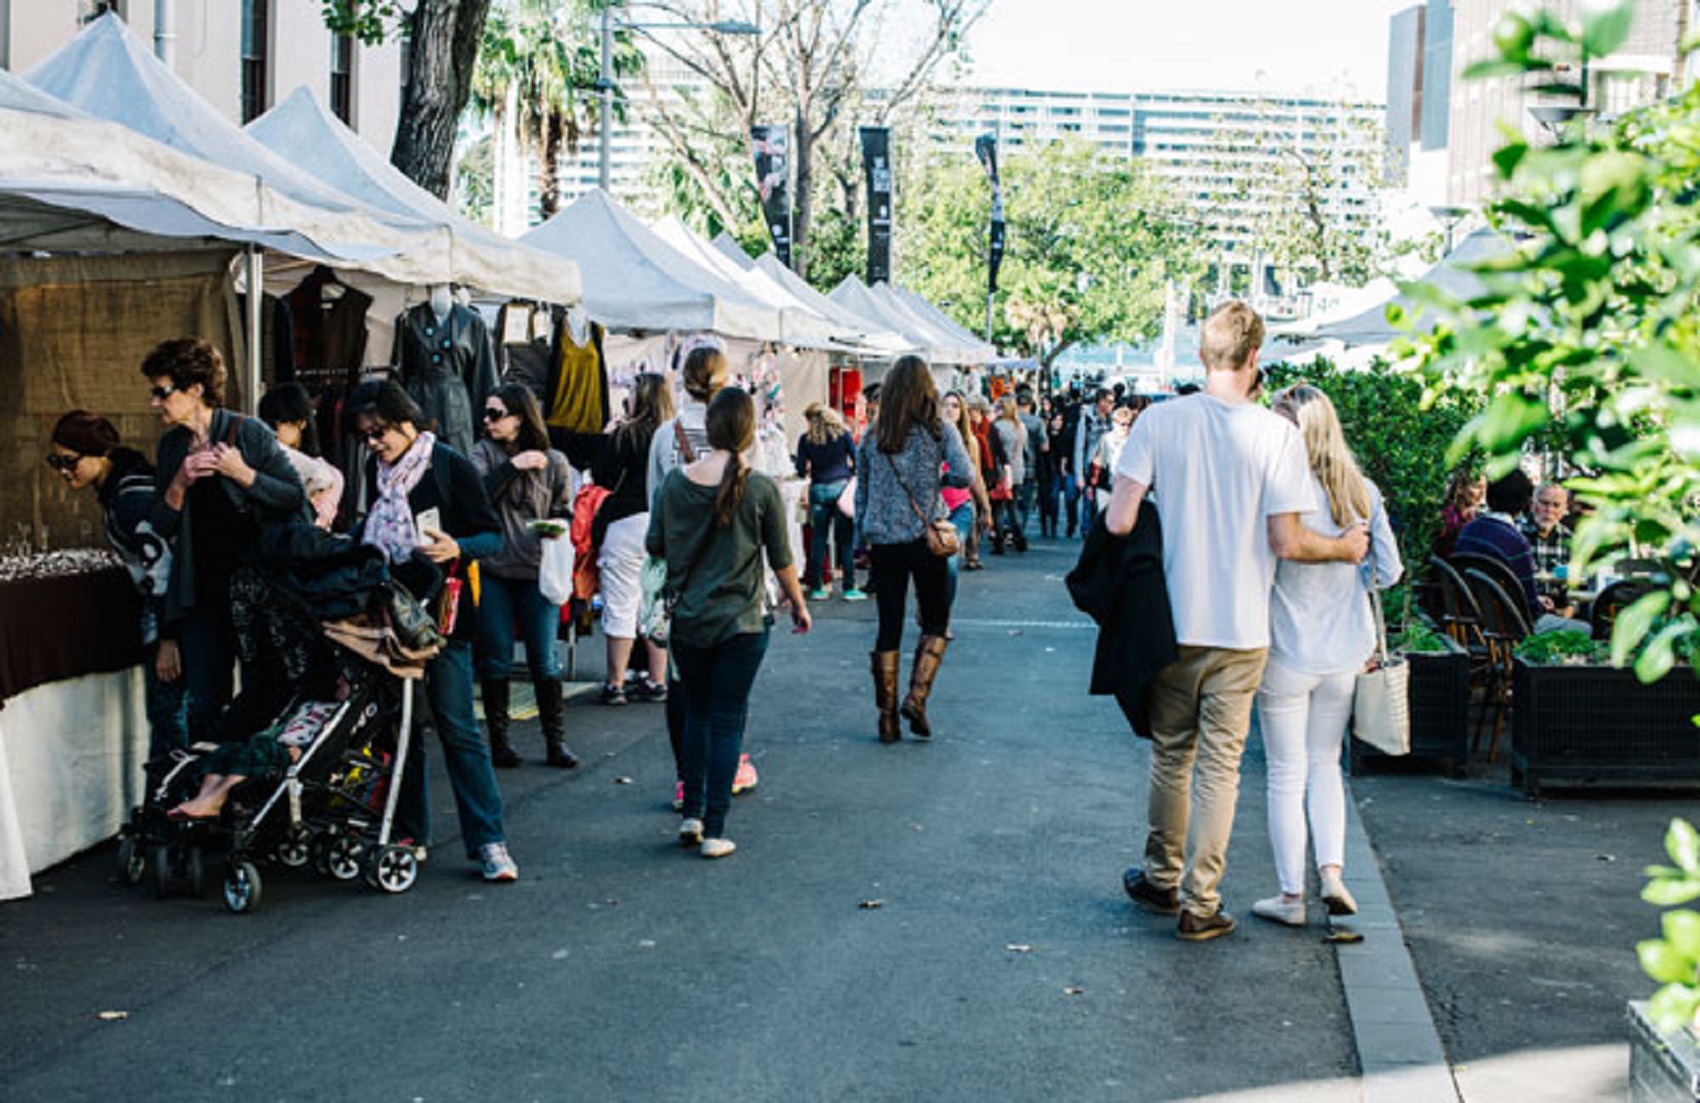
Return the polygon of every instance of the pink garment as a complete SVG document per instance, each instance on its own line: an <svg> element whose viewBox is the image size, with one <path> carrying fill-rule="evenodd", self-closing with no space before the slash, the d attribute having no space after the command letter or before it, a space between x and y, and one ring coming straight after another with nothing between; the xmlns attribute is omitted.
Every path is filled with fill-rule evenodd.
<svg viewBox="0 0 1700 1103"><path fill-rule="evenodd" d="M942 486L940 491L941 497L948 511L953 512L971 499L972 495L971 488L955 488L947 486ZM941 470L949 472L949 463L941 464Z"/></svg>

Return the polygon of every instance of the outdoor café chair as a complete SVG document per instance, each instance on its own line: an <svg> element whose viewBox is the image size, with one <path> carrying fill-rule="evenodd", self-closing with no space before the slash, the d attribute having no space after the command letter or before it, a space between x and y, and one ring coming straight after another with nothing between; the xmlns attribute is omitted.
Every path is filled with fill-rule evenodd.
<svg viewBox="0 0 1700 1103"><path fill-rule="evenodd" d="M1478 747L1489 706L1493 712L1492 736L1488 751L1490 763L1495 760L1502 731L1505 712L1512 706L1513 648L1531 632L1523 601L1523 591L1517 587L1515 600L1496 579L1471 566L1465 570L1464 575L1483 615L1482 633L1489 650L1488 689L1473 741Z"/></svg>
<svg viewBox="0 0 1700 1103"><path fill-rule="evenodd" d="M1618 580L1607 587L1593 600L1590 615L1591 637L1596 640L1606 640L1610 638L1615 619L1621 610L1655 588L1652 582L1644 578Z"/></svg>

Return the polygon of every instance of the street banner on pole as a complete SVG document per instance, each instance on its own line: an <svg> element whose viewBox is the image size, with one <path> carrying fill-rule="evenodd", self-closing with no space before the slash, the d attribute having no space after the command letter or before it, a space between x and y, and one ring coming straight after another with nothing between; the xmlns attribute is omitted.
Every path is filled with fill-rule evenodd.
<svg viewBox="0 0 1700 1103"><path fill-rule="evenodd" d="M885 127L861 127L860 134L865 174L868 217L867 282L870 287L882 281L889 283L891 278L892 178L889 148L890 130Z"/></svg>
<svg viewBox="0 0 1700 1103"><path fill-rule="evenodd" d="M978 136L975 143L975 152L991 184L992 194L988 256L988 295L995 294L997 287L997 279L1005 246L1005 214L997 162L996 136L992 134Z"/></svg>
<svg viewBox="0 0 1700 1103"><path fill-rule="evenodd" d="M788 268L792 265L792 211L790 191L789 128L785 126L753 126L750 131L754 156L756 181L764 219L770 232L778 260Z"/></svg>

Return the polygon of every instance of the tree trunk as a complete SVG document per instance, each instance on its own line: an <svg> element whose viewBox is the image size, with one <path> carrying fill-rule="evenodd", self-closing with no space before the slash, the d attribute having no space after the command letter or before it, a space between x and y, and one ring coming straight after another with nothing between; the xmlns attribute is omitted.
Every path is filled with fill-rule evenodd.
<svg viewBox="0 0 1700 1103"><path fill-rule="evenodd" d="M492 0L420 0L411 19L411 60L390 161L423 188L446 200L449 196L458 123L470 97L472 75L482 30Z"/></svg>
<svg viewBox="0 0 1700 1103"><path fill-rule="evenodd" d="M560 177L559 168L565 136L564 120L559 114L551 113L544 119L540 162L538 176L541 219L546 221L554 216L560 209Z"/></svg>
<svg viewBox="0 0 1700 1103"><path fill-rule="evenodd" d="M792 223L792 269L796 272L807 277L807 246L811 219L812 205L814 142L811 138L808 119L801 110L794 116L793 131L795 181L792 197L793 214Z"/></svg>

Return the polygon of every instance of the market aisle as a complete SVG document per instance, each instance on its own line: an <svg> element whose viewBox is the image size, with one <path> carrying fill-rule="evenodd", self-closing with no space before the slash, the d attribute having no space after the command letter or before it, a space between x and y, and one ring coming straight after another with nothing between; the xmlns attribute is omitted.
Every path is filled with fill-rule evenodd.
<svg viewBox="0 0 1700 1103"><path fill-rule="evenodd" d="M739 854L707 863L672 844L671 763L658 706L571 709L571 740L587 764L572 777L534 767L502 774L521 883L493 889L463 874L454 843L439 846L414 892L395 898L279 873L259 914L235 919L213 900L155 903L109 882L102 852L41 878L38 898L0 909L0 932L12 963L0 987L10 1029L0 1065L0 1091L10 1098L286 1098L621 1100L980 1099L1356 1098L1354 1050L1333 954L1318 931L1290 932L1244 922L1235 938L1201 946L1178 943L1171 922L1134 911L1118 881L1137 844L1146 756L1109 702L1083 696L1093 635L1060 586L1075 546L1045 545L964 578L954 643L935 694L933 744L877 745L865 673L873 604L826 606L811 637L776 636L755 694L748 747L762 768L762 787L737 802L728 828ZM1271 876L1264 833L1261 762L1249 754L1226 896L1241 917Z"/></svg>

